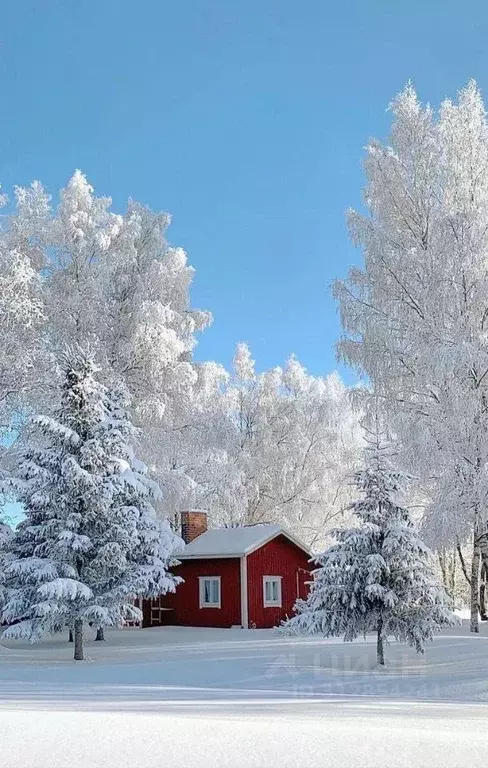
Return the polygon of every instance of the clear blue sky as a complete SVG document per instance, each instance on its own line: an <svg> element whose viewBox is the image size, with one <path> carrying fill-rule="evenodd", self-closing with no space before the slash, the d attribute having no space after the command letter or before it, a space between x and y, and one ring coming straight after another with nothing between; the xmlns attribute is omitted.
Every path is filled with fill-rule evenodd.
<svg viewBox="0 0 488 768"><path fill-rule="evenodd" d="M385 107L410 77L423 98L435 104L474 77L484 89L488 75L488 5L483 1L462 3L457 0L301 0L172 0L95 0L7 0L1 5L0 54L2 117L0 124L0 179L6 189L39 177L54 195L77 166L85 172L99 194L110 194L119 210L129 196L174 215L169 240L185 248L196 271L192 303L214 312L214 327L202 335L196 357L229 363L236 340L249 341L260 368L281 363L292 350L314 374L334 369L334 342L340 329L328 284L360 256L349 245L344 222L344 209L361 204L361 150L370 135L385 136L389 120Z"/></svg>

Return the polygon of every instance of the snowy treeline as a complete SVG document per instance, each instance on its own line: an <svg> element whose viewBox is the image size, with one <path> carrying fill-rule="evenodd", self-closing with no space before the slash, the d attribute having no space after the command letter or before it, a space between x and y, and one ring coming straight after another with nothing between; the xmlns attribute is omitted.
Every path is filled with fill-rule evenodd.
<svg viewBox="0 0 488 768"><path fill-rule="evenodd" d="M373 140L367 148L365 166L367 181L365 200L367 215L351 211L350 226L353 239L362 249L365 267L352 269L347 279L336 282L335 289L345 334L339 345L340 356L370 381L381 400L398 443L399 465L418 478L416 495L425 508L423 524L427 540L441 552L441 564L448 580L452 565L451 552L458 551L471 589L471 630L478 630L480 559L488 564L488 267L488 126L483 101L474 81L459 93L458 102L444 101L437 115L431 107L421 105L412 86L407 86L390 105L394 119L388 144ZM466 546L470 551L466 563Z"/></svg>
<svg viewBox="0 0 488 768"><path fill-rule="evenodd" d="M200 416L181 430L177 441L168 434L167 448L173 444L178 450L166 466L180 469L185 476L193 476L188 498L192 506L210 509L214 523L228 525L267 522L278 522L295 531L313 546L323 541L333 522L342 512L349 490L347 478L360 447L361 435L357 414L353 411L348 391L336 374L324 378L310 376L292 355L285 365L260 374L256 372L250 351L245 344L238 344L230 376L212 364L200 367L201 380L215 376L219 385L209 382ZM171 472L167 472L165 487L171 483ZM179 509L177 491L172 508Z"/></svg>

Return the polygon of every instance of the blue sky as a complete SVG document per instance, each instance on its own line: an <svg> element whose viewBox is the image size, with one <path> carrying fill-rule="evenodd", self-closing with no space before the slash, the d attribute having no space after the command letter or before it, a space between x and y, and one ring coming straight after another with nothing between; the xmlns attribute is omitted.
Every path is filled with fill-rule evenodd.
<svg viewBox="0 0 488 768"><path fill-rule="evenodd" d="M196 358L230 362L236 341L248 340L260 369L280 363L293 351L313 373L326 373L335 367L334 346L339 330L335 307L329 292L330 282L361 257L349 244L343 216L348 206L360 206L362 182L361 155L368 136L386 136L389 120L385 107L410 77L423 98L435 104L474 77L483 89L487 79L488 6L484 1L460 4L458 0L304 0L300 3L287 0L138 0L82 0L7 0L1 5L0 58L2 117L0 124L0 179L6 190L39 177L54 195L77 166L85 172L99 194L111 195L120 210L129 196L174 215L168 238L186 249L196 270L193 304L213 311L215 324L201 336Z"/></svg>

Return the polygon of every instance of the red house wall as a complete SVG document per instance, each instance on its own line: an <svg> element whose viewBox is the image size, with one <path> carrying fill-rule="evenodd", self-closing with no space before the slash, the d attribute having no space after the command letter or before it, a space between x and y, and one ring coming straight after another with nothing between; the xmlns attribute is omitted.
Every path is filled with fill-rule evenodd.
<svg viewBox="0 0 488 768"><path fill-rule="evenodd" d="M306 597L308 589L305 584L310 578L310 570L309 557L306 553L283 536L279 536L247 556L248 608L249 627L266 628L279 625L280 621L288 616L293 616L293 608L297 597ZM264 607L263 590L263 576L282 576L282 607ZM297 594L297 575L298 579L298 596Z"/></svg>
<svg viewBox="0 0 488 768"><path fill-rule="evenodd" d="M144 610L144 626L169 625L219 627L224 628L241 624L240 558L216 558L184 561L173 571L185 580L177 588L175 594L169 594L156 599L153 603L170 610L153 610L151 619L151 601L145 601ZM199 576L221 576L221 608L199 608Z"/></svg>

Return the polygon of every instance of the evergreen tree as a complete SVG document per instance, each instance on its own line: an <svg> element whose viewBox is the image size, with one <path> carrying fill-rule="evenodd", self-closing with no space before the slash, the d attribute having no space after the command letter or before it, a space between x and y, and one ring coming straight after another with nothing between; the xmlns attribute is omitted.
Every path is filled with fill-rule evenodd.
<svg viewBox="0 0 488 768"><path fill-rule="evenodd" d="M172 553L180 542L167 525L158 520L149 499L159 490L145 476L145 467L136 460L126 440L132 431L126 412L122 417L117 406L96 379L93 361L79 349L66 355L60 408L55 418L40 416L35 418L28 433L17 476L10 479L8 484L24 507L26 518L18 527L7 548L10 558L6 571L7 600L3 612L3 620L12 624L3 635L7 637L23 637L34 641L69 626L74 628L75 660L83 659L83 626L86 621L96 627L121 625L126 619L140 619L140 611L134 606L134 598L175 589L178 580L166 570L173 562Z"/></svg>
<svg viewBox="0 0 488 768"><path fill-rule="evenodd" d="M314 578L308 598L297 602L297 614L284 625L284 632L343 637L345 641L351 641L363 634L374 631L377 635L377 662L384 665L384 644L389 635L412 646L419 652L423 652L425 644L442 625L453 623L449 600L430 563L431 554L417 534L407 510L395 502L401 488L403 476L391 469L388 457L389 449L376 429L375 435L369 434L366 467L355 474L355 484L363 497L349 505L359 522L357 527L333 532L338 542L317 559L318 569L314 571Z"/></svg>

